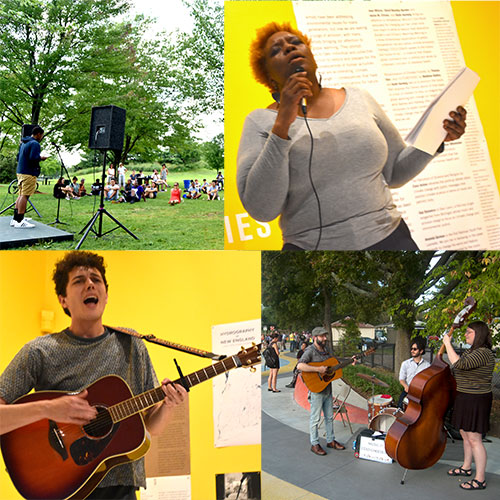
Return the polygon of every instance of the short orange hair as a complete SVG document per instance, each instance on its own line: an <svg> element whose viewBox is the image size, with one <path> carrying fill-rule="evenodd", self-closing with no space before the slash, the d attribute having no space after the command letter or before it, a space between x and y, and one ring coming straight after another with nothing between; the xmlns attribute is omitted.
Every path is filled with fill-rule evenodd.
<svg viewBox="0 0 500 500"><path fill-rule="evenodd" d="M268 39L275 33L280 32L288 32L295 35L305 43L310 48L311 44L311 40L299 30L292 27L290 23L286 22L281 24L274 22L272 22L256 30L256 37L252 42L250 46L250 63L255 79L260 83L268 87L271 91L275 90L272 87L266 66L264 49Z"/></svg>

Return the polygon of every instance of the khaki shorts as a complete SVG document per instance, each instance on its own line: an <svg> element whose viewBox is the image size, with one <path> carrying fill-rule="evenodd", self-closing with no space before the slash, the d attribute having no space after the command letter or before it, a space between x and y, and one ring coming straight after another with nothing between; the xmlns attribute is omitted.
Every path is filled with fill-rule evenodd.
<svg viewBox="0 0 500 500"><path fill-rule="evenodd" d="M19 189L19 195L31 196L35 193L36 189L37 177L32 175L24 174L17 174L18 183Z"/></svg>

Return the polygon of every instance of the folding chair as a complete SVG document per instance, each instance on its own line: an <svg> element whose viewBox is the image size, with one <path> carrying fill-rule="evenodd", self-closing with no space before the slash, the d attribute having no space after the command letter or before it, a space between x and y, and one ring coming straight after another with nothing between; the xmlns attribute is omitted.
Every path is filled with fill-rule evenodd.
<svg viewBox="0 0 500 500"><path fill-rule="evenodd" d="M338 414L340 414L342 422L345 428L344 414L349 426L351 434L353 433L351 423L349 417L347 408L345 405L347 399L350 394L352 387L346 384L344 384L340 389L338 394L334 398L332 403L333 405L334 414L333 419L335 420Z"/></svg>

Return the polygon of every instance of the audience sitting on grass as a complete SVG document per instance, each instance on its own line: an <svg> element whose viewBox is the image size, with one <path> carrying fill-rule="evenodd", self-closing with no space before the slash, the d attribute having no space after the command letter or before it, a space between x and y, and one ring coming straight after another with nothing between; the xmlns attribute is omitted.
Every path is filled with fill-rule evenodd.
<svg viewBox="0 0 500 500"><path fill-rule="evenodd" d="M144 193L144 188L142 185L142 180L138 179L136 179L133 183L133 185L131 191L130 203L132 204L136 202L140 202L143 198L145 202Z"/></svg>
<svg viewBox="0 0 500 500"><path fill-rule="evenodd" d="M152 180L150 184L147 180L146 183L144 193L144 197L147 198L156 198L158 191L158 189L155 182L153 181Z"/></svg>
<svg viewBox="0 0 500 500"><path fill-rule="evenodd" d="M78 196L81 197L86 196L87 194L85 184L85 179L83 178L81 178L80 183L78 187Z"/></svg>
<svg viewBox="0 0 500 500"><path fill-rule="evenodd" d="M76 176L74 176L70 185L70 186L73 190L73 193L76 195L74 196L79 196L79 185L78 180Z"/></svg>
<svg viewBox="0 0 500 500"><path fill-rule="evenodd" d="M206 179L203 179L203 182L201 186L201 190L204 194L208 194L208 189L210 185L209 184Z"/></svg>
<svg viewBox="0 0 500 500"><path fill-rule="evenodd" d="M155 183L161 191L165 191L168 186L168 185L165 178L165 180L161 179L160 175L159 175L157 170L155 169L151 178L151 180L155 182Z"/></svg>
<svg viewBox="0 0 500 500"><path fill-rule="evenodd" d="M219 199L218 194L218 189L216 185L216 181L212 181L211 185L209 185L207 192L208 197L208 201L215 200Z"/></svg>
<svg viewBox="0 0 500 500"><path fill-rule="evenodd" d="M130 177L129 177L132 182L133 183L138 177L138 176L135 170L132 170L131 175L130 173Z"/></svg>
<svg viewBox="0 0 500 500"><path fill-rule="evenodd" d="M223 190L224 188L224 177L221 172L222 171L219 171L216 178L216 183L218 184L218 188L219 190Z"/></svg>
<svg viewBox="0 0 500 500"><path fill-rule="evenodd" d="M191 179L190 186L183 196L184 197L190 199L197 199L201 197L201 192L196 188L195 181Z"/></svg>
<svg viewBox="0 0 500 500"><path fill-rule="evenodd" d="M97 178L94 182L91 187L91 195L97 196L100 195L102 187L102 185L100 181L100 178Z"/></svg>
<svg viewBox="0 0 500 500"><path fill-rule="evenodd" d="M171 206L182 203L181 202L181 189L180 191L178 182L174 182L174 186L171 190L171 196L169 202Z"/></svg>
<svg viewBox="0 0 500 500"><path fill-rule="evenodd" d="M105 199L108 201L114 201L112 200L118 201L119 197L119 189L120 191L119 185L118 185L113 177L112 179L111 177L109 184L106 185L104 189L105 193Z"/></svg>
<svg viewBox="0 0 500 500"><path fill-rule="evenodd" d="M73 189L71 185L66 184L64 177L60 177L54 186L53 191L53 195L55 198L64 199L64 198L68 200L73 199L79 199L79 197L75 194ZM68 183L69 184L69 180Z"/></svg>

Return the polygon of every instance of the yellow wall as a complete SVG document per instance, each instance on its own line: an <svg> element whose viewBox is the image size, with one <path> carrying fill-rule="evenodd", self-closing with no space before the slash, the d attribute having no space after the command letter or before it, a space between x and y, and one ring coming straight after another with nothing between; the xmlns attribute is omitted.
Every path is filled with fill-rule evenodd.
<svg viewBox="0 0 500 500"><path fill-rule="evenodd" d="M260 318L260 252L197 251L187 252L102 252L108 266L109 299L104 318L106 324L131 327L144 334L149 333L174 342L211 350L211 326ZM69 319L62 311L57 301L50 278L54 263L63 253L46 251L42 252L0 252L0 373L20 347L40 333L41 310L55 311L54 332L66 328ZM190 422L192 498L203 500L215 499L215 474L221 473L261 470L260 446L243 446L215 449L213 444L212 385L208 382L192 389L190 393ZM151 344L147 345L159 378L179 378L172 360L174 354L185 374L210 365L209 361ZM0 500L8 500L21 498L13 487L0 458Z"/></svg>
<svg viewBox="0 0 500 500"><path fill-rule="evenodd" d="M270 94L264 86L255 82L251 73L248 60L248 50L256 29L271 21L289 21L296 25L291 1L258 2L243 2L225 2L225 170L226 174L225 189L225 214L226 228L225 249L258 249L267 250L280 249L282 245L281 233L276 219L270 223L271 231L249 217L240 220L240 229L248 240L240 241L236 214L246 213L240 202L236 187L236 155L245 116L254 109L265 107L271 102ZM500 2L457 1L451 3L466 64L477 72L482 78L474 94L483 126L498 186L500 191L500 112L500 79L499 75L500 53L499 46ZM228 240L228 226L233 234L233 244ZM258 233L269 235L261 238Z"/></svg>

